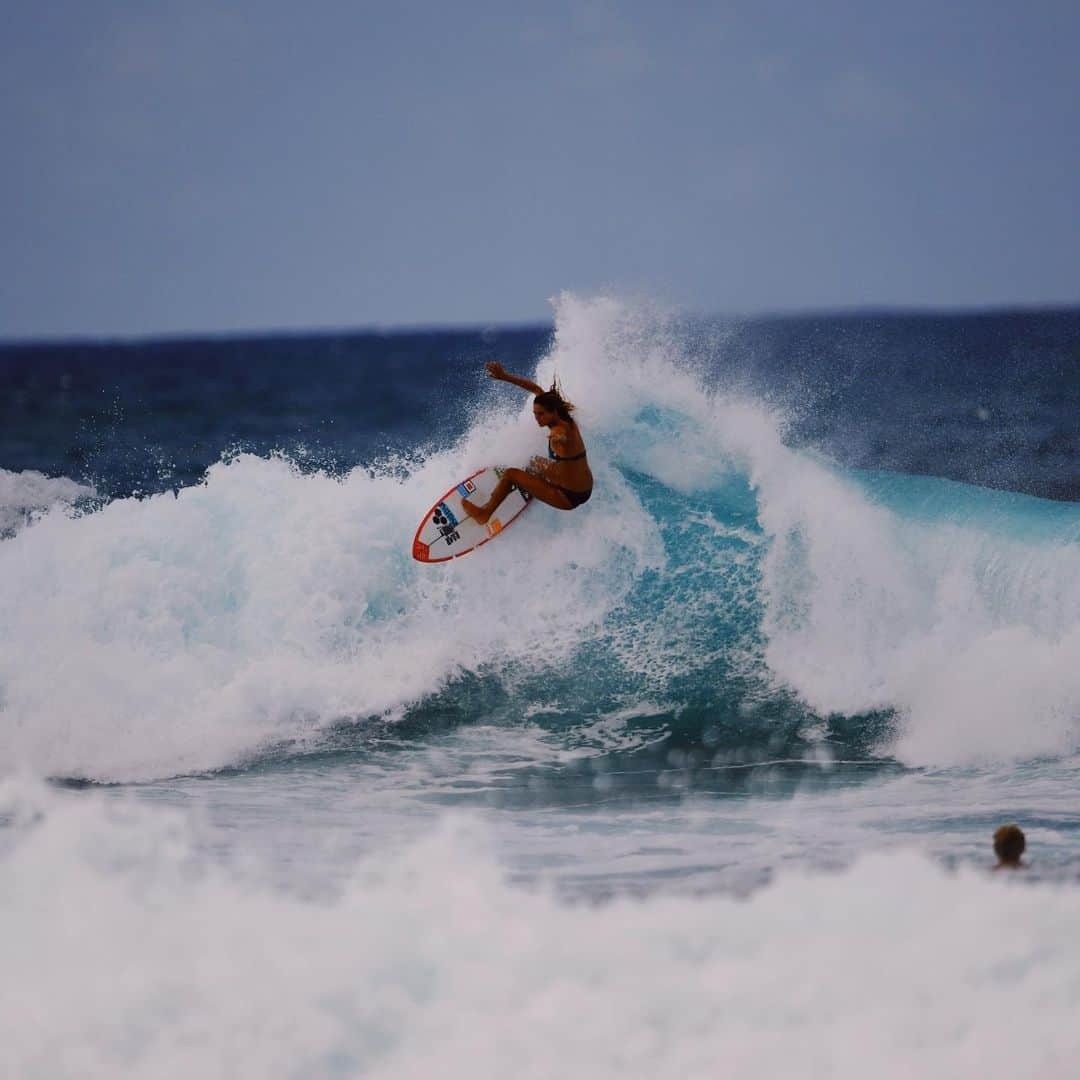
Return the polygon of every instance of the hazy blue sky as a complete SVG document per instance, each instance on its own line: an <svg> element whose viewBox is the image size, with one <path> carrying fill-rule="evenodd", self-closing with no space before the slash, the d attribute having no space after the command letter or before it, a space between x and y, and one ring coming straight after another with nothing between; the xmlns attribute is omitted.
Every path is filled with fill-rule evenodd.
<svg viewBox="0 0 1080 1080"><path fill-rule="evenodd" d="M875 305L972 306L1080 301L1080 4L1074 2L626 3L271 2L8 0L0 19L0 337L547 319L547 298L562 289L631 291L710 313Z"/></svg>

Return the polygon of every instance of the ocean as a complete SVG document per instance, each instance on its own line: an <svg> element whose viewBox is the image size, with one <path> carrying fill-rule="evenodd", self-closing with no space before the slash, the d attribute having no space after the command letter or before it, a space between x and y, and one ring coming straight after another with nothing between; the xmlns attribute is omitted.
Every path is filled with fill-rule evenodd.
<svg viewBox="0 0 1080 1080"><path fill-rule="evenodd" d="M1080 1039L1080 309L957 314L867 313L706 320L641 302L565 294L547 327L0 345L0 1007L4 1072L20 1076L382 1077L1073 1076ZM446 565L418 565L409 553L420 516L455 481L486 464L518 465L545 449L526 395L483 374L488 359L545 384L557 377L578 415L597 485L590 503L569 514L538 505L484 550ZM990 834L1009 820L1026 830L1030 869L993 875Z"/></svg>

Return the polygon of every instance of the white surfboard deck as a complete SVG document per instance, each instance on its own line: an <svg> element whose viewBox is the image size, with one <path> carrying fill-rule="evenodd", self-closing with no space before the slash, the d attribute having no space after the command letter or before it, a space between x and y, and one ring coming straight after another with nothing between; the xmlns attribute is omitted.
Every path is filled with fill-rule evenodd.
<svg viewBox="0 0 1080 1080"><path fill-rule="evenodd" d="M415 560L430 563L449 561L475 550L503 531L530 505L531 496L515 488L500 505L486 525L481 525L466 514L461 505L463 497L477 504L486 503L503 472L499 468L485 467L452 488L425 514L414 537L412 553Z"/></svg>

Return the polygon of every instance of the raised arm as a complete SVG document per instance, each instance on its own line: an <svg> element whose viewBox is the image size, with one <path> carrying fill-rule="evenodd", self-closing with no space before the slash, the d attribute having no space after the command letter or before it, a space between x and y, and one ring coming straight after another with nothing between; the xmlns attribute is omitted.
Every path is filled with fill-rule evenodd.
<svg viewBox="0 0 1080 1080"><path fill-rule="evenodd" d="M492 379L509 382L535 396L544 392L540 386L529 380L508 373L498 362L493 361L486 364L486 370Z"/></svg>

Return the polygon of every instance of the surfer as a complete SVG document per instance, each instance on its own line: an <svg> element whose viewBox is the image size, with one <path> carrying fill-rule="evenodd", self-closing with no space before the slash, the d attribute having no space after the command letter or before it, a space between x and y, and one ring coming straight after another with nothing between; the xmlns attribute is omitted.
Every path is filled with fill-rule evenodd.
<svg viewBox="0 0 1080 1080"><path fill-rule="evenodd" d="M1028 866L1021 859L1026 847L1026 839L1022 830L1015 824L1007 824L998 828L993 835L993 847L998 860L995 870L1009 869L1008 870L1024 869Z"/></svg>
<svg viewBox="0 0 1080 1080"><path fill-rule="evenodd" d="M462 506L469 515L482 525L486 523L499 505L515 487L548 505L564 510L572 510L586 502L592 493L593 478L587 462L586 451L579 428L572 416L574 406L563 399L555 384L547 392L532 381L507 373L498 362L488 362L485 368L492 379L511 383L534 395L533 413L538 425L549 429L547 459L534 457L527 469L509 468L504 471L489 500L481 507L462 499Z"/></svg>

